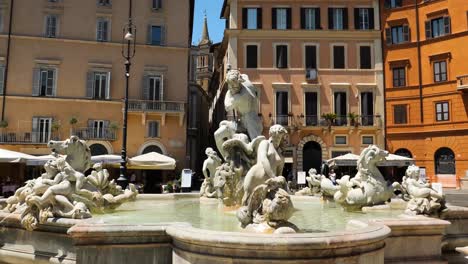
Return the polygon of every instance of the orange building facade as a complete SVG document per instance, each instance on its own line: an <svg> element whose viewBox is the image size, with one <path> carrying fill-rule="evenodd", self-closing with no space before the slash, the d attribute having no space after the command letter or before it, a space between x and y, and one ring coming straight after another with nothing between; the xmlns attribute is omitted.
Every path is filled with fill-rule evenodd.
<svg viewBox="0 0 468 264"><path fill-rule="evenodd" d="M371 143L384 147L384 113L383 76L379 11L379 2L371 0L347 1L327 1L323 0L303 1L230 0L224 2L221 17L227 19L224 43L227 45L224 68L238 69L249 76L250 80L259 89L259 111L263 120L264 134L268 136L268 129L273 124L282 124L289 129L289 144L286 154L286 176L296 175L297 171L308 171L311 167L320 170L322 162L330 158L349 152L358 153Z"/></svg>
<svg viewBox="0 0 468 264"><path fill-rule="evenodd" d="M468 169L468 88L468 66L467 68L468 54L465 50L468 41L468 1L460 0L417 1L386 0L381 2L382 10L381 20L384 42L386 113L387 124L386 129L387 147L390 152L414 157L417 165L425 169L427 178L434 182L441 182L444 187L458 187L460 178L465 176Z"/></svg>
<svg viewBox="0 0 468 264"><path fill-rule="evenodd" d="M0 61L2 98L1 103L3 120L0 135L0 147L36 155L48 154L47 142L51 139L64 139L73 134L87 140L94 154L120 154L122 143L123 100L125 89L125 73L124 60L121 54L123 27L128 21L129 1L71 0L47 1L10 0L0 2ZM186 108L188 85L188 73L193 11L193 1L176 1L142 0L133 2L133 15L136 28L136 54L132 61L130 77L127 154L130 157L151 151L157 151L176 159L178 168L184 168L186 159Z"/></svg>

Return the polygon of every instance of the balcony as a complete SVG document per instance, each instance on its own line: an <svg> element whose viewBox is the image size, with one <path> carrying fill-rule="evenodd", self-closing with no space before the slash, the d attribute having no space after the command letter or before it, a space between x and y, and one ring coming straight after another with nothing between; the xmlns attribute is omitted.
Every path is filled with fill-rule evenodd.
<svg viewBox="0 0 468 264"><path fill-rule="evenodd" d="M317 127L324 126L343 127L347 126L358 127L381 127L381 115L370 115L360 116L356 119L352 120L347 116L338 116L333 120L326 120L325 118L315 115L308 115L304 116L297 116L303 119L302 124L306 127Z"/></svg>
<svg viewBox="0 0 468 264"><path fill-rule="evenodd" d="M468 91L468 75L463 75L461 76L457 76L457 90L458 90L466 92Z"/></svg>
<svg viewBox="0 0 468 264"><path fill-rule="evenodd" d="M84 128L78 128L73 130L73 134L77 136L81 139L88 140L99 140L110 141L114 141L117 139L116 135L116 131L115 129L107 128L97 129L93 127L86 127Z"/></svg>
<svg viewBox="0 0 468 264"><path fill-rule="evenodd" d="M47 144L51 140L61 140L60 134L57 132L24 132L4 131L0 131L0 144Z"/></svg>
<svg viewBox="0 0 468 264"><path fill-rule="evenodd" d="M164 127L166 119L166 115L175 115L179 117L179 125L183 127L183 122L185 114L185 103L183 102L159 101L141 100L128 100L128 111L130 114L134 113L138 114L138 113L142 114L142 121L145 123L146 115L151 114L156 114L162 116L162 124Z"/></svg>

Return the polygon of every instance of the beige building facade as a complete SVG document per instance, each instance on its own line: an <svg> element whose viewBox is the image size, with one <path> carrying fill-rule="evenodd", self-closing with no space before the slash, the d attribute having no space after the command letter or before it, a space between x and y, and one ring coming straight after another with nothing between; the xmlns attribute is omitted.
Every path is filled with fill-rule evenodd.
<svg viewBox="0 0 468 264"><path fill-rule="evenodd" d="M377 0L335 1L277 1L225 0L221 17L227 19L225 37L227 43L226 62L233 69L238 69L248 75L259 91L260 111L266 136L270 125L277 123L289 128L289 146L286 155L287 168L284 174L295 175L299 171L308 171L311 167L320 170L322 162L330 158L346 153L359 153L361 149L370 144L374 144L384 147L384 109L383 76L379 16L379 4Z"/></svg>
<svg viewBox="0 0 468 264"><path fill-rule="evenodd" d="M122 142L123 101L125 89L124 60L121 54L122 28L128 21L129 1L104 0L40 0L36 1L20 0L0 1L1 26L0 45L0 61L3 72L1 83L4 94L2 98L3 119L0 137L0 147L36 155L49 153L46 144L49 139L65 139L73 133L88 141L93 154L120 154ZM129 157L152 151L157 151L176 159L178 168L184 168L186 156L186 108L188 85L188 73L193 7L193 1L142 0L133 2L133 21L136 26L136 55L132 60L129 88L128 141L127 152Z"/></svg>

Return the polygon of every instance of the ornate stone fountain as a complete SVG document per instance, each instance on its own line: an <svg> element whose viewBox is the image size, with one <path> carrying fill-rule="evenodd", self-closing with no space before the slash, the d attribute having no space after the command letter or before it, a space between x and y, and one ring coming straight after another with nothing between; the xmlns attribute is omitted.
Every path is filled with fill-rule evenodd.
<svg viewBox="0 0 468 264"><path fill-rule="evenodd" d="M103 213L114 209L124 202L135 198L137 194L136 188L130 183L129 189L124 190L113 181L109 179L109 172L98 163L94 165L90 175L86 176L84 174L91 166L91 151L84 141L75 136L63 141L51 141L47 144L55 157L44 165L45 172L39 178L27 181L25 185L17 190L14 195L6 201L7 205L4 211L21 214L21 224L28 230L35 230L39 224L43 224L50 218L62 218L83 219L92 217L92 213Z"/></svg>

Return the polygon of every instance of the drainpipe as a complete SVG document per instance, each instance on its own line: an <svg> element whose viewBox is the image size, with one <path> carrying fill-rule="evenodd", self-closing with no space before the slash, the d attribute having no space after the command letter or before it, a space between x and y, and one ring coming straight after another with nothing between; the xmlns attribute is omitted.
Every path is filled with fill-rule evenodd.
<svg viewBox="0 0 468 264"><path fill-rule="evenodd" d="M378 1L378 9L380 21L379 25L379 29L381 34L381 56L382 60L383 82L383 94L384 106L383 104L384 109L383 118L384 136L384 149L386 150L388 149L387 138L387 120L386 89L386 76L385 71L386 67L386 63L384 50L385 46L384 41L384 34L383 17L381 16L382 12L382 8L381 1Z"/></svg>
<svg viewBox="0 0 468 264"><path fill-rule="evenodd" d="M418 0L415 0L416 23L417 37L417 43L418 63L418 68L419 86L419 90L420 110L420 121L422 125L424 123L423 112L423 101L422 80L422 76L421 57L421 53L420 34L419 15Z"/></svg>
<svg viewBox="0 0 468 264"><path fill-rule="evenodd" d="M9 25L8 36L7 44L6 61L4 76L4 83L2 101L2 110L1 119L3 122L5 115L6 96L8 80L8 75L10 56L11 35L12 30L13 12L14 0L11 0L10 9Z"/></svg>

